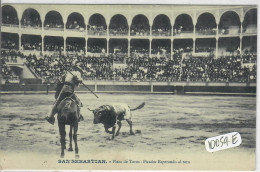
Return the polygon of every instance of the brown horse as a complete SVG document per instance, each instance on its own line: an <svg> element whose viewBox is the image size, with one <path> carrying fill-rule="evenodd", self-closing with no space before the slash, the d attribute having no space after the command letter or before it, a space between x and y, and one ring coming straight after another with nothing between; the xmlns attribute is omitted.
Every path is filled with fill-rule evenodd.
<svg viewBox="0 0 260 172"><path fill-rule="evenodd" d="M60 135L61 149L61 157L64 157L64 151L66 148L66 143L65 139L66 135L65 125L70 125L70 134L69 132L70 142L68 151L73 151L72 144L72 138L73 138L75 145L75 155L77 159L79 157L78 152L77 137L78 125L79 119L79 115L78 108L79 108L77 104L72 98L68 97L61 101L61 102L58 106L58 123Z"/></svg>

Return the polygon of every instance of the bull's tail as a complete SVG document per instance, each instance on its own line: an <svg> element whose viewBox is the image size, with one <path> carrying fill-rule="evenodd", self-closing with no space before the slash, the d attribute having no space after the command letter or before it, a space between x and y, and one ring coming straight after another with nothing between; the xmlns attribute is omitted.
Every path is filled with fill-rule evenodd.
<svg viewBox="0 0 260 172"><path fill-rule="evenodd" d="M133 109L131 109L129 110L133 111L143 108L145 104L145 102L144 102L135 108Z"/></svg>

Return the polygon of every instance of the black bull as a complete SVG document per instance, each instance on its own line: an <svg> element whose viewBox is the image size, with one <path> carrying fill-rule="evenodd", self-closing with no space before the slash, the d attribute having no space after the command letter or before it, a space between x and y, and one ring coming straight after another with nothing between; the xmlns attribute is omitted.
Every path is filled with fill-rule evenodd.
<svg viewBox="0 0 260 172"><path fill-rule="evenodd" d="M93 112L94 116L94 118L93 123L96 124L100 123L104 124L105 131L108 133L112 134L112 139L114 139L114 137L119 135L119 131L120 131L122 125L121 121L124 120L126 120L130 127L130 134L134 134L132 130L132 119L131 121L132 114L131 112L135 110L140 109L144 107L145 103L144 102L137 107L133 109L129 109L131 108L127 105L122 103L107 105L103 105L98 108L97 108L94 110L92 110L88 109ZM115 132L116 128L116 124L118 125L118 129L116 133ZM107 130L110 128L111 128L112 126L112 131Z"/></svg>

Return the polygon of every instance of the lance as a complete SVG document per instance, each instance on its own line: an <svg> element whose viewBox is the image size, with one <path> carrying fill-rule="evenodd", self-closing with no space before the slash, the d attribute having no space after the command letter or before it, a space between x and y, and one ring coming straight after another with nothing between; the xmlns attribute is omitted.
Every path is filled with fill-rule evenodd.
<svg viewBox="0 0 260 172"><path fill-rule="evenodd" d="M57 60L56 60L58 63L62 65L65 70L69 72L69 73L75 77L76 77L71 71L66 68L68 67L65 67L62 63ZM91 89L82 82L82 85L86 87L93 95L95 95L96 98L99 98Z"/></svg>

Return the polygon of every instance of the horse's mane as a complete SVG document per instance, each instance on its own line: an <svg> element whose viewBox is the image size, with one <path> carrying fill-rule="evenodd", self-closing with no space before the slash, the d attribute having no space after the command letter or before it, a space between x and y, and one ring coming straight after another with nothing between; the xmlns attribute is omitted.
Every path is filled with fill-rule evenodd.
<svg viewBox="0 0 260 172"><path fill-rule="evenodd" d="M59 121L66 124L67 125L71 125L75 120L78 121L79 117L78 109L77 104L71 97L67 97L63 99L58 106L58 117Z"/></svg>
<svg viewBox="0 0 260 172"><path fill-rule="evenodd" d="M67 108L67 110L70 105L71 105L71 103L73 103L77 106L79 106L76 102L75 100L70 97L67 97L62 100L61 101L58 106L58 110L61 110L63 108ZM65 104L63 103L67 100L70 100L72 102L70 103L68 107L68 105L68 104L63 105Z"/></svg>
<svg viewBox="0 0 260 172"><path fill-rule="evenodd" d="M59 105L64 104L62 103L69 99L70 100L78 106L80 105L72 98L70 97L66 97L62 100L61 100L60 104L57 106L61 106Z"/></svg>

